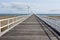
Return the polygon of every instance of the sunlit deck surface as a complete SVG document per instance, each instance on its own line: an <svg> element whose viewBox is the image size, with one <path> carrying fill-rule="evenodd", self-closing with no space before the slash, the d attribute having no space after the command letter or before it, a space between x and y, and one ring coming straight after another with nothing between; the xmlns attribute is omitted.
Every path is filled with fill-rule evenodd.
<svg viewBox="0 0 60 40"><path fill-rule="evenodd" d="M18 25L16 26L8 32L1 37L0 36L0 40L58 40L53 34L52 32L47 29L45 24L42 24L42 21L38 21L40 20L34 15L31 16L27 19Z"/></svg>

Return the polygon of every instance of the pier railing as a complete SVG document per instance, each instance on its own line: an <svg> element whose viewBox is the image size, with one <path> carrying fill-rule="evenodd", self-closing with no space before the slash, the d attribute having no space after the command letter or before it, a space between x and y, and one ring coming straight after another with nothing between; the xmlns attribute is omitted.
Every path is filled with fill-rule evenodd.
<svg viewBox="0 0 60 40"><path fill-rule="evenodd" d="M56 24L56 21L55 24L52 20L42 17L39 18L41 19L46 23L48 24L50 28L54 31L60 36L60 26ZM58 37L58 36L57 35L57 37Z"/></svg>
<svg viewBox="0 0 60 40"><path fill-rule="evenodd" d="M18 17L14 17L5 19L1 19L0 22L0 36L4 34L15 26L26 19L28 17L26 16L21 17L23 16L16 16Z"/></svg>

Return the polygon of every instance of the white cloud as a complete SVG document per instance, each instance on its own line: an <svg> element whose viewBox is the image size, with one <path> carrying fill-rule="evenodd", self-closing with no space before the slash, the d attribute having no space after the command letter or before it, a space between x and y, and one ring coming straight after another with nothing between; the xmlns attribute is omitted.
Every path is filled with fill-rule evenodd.
<svg viewBox="0 0 60 40"><path fill-rule="evenodd" d="M13 2L14 3L10 2L12 3L3 2L1 3L0 4L0 13L11 13L9 12L14 13L24 13L22 12L26 11L26 4L25 3L21 3Z"/></svg>
<svg viewBox="0 0 60 40"><path fill-rule="evenodd" d="M60 9L53 9L49 11L51 13L60 14Z"/></svg>
<svg viewBox="0 0 60 40"><path fill-rule="evenodd" d="M44 4L35 3L31 3L19 2L3 2L1 3L0 4L0 13L11 13L9 12L14 13L27 13L27 6L30 6L30 10L36 13L60 13L60 10L55 10L58 9L60 8L60 6L56 4L54 8L54 5L50 5L46 4L42 3ZM54 10L54 12L50 11L53 10ZM57 6L56 7L56 5L57 5Z"/></svg>
<svg viewBox="0 0 60 40"><path fill-rule="evenodd" d="M0 13L7 12L5 13L9 12L11 12L15 13L13 12L17 13L23 11L21 12L26 11L27 11L27 7L30 6L30 10L34 11L35 13L35 10L40 8L40 5L38 5L35 3L30 3L26 4L28 3L18 2L8 2L10 3L6 2L2 2L0 5L0 10L1 8ZM36 7L36 5L37 5L37 6Z"/></svg>

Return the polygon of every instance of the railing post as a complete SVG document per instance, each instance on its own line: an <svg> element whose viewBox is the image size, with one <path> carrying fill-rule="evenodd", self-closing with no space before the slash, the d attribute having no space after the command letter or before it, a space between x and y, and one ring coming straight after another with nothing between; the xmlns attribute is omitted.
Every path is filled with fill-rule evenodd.
<svg viewBox="0 0 60 40"><path fill-rule="evenodd" d="M1 32L1 20L0 22L0 34Z"/></svg>
<svg viewBox="0 0 60 40"><path fill-rule="evenodd" d="M9 27L9 20L11 19L8 19L8 29Z"/></svg>
<svg viewBox="0 0 60 40"><path fill-rule="evenodd" d="M14 24L14 17L13 19L13 26Z"/></svg>

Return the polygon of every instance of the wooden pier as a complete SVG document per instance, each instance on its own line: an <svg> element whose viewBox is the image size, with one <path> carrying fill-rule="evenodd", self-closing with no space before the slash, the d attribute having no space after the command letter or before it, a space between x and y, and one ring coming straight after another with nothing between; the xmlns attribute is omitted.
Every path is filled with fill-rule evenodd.
<svg viewBox="0 0 60 40"><path fill-rule="evenodd" d="M0 40L60 40L59 35L56 34L58 33L56 33L47 25L35 15L31 15L30 17L18 25L16 26L12 29L2 36L1 35Z"/></svg>

